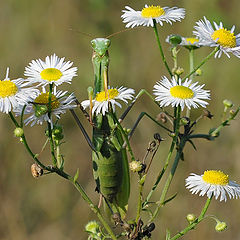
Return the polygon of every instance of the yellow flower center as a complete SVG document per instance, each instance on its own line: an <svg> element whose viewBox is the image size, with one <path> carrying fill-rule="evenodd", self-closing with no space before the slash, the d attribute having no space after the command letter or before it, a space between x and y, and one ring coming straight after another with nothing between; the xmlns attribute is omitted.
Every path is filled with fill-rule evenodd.
<svg viewBox="0 0 240 240"><path fill-rule="evenodd" d="M205 171L203 176L202 177L203 180L207 183L213 184L216 185L227 185L229 183L229 179L228 175L225 174L221 171L212 170L208 170L206 171Z"/></svg>
<svg viewBox="0 0 240 240"><path fill-rule="evenodd" d="M15 83L14 83L9 80L5 80L7 81L0 81L0 97L3 98L15 95L17 93L18 89Z"/></svg>
<svg viewBox="0 0 240 240"><path fill-rule="evenodd" d="M38 97L36 97L34 101L35 103L44 105L48 106L49 100L49 92L45 93L41 93ZM51 108L52 110L58 108L60 105L60 103L55 95L52 94L51 97Z"/></svg>
<svg viewBox="0 0 240 240"><path fill-rule="evenodd" d="M198 40L200 39L194 38L185 38L187 42L187 43L194 44L200 41Z"/></svg>
<svg viewBox="0 0 240 240"><path fill-rule="evenodd" d="M141 12L141 16L145 18L156 18L161 16L165 14L165 11L159 6L152 6L154 5L147 7L143 8Z"/></svg>
<svg viewBox="0 0 240 240"><path fill-rule="evenodd" d="M59 80L62 76L63 75L61 71L55 68L47 68L43 70L40 74L41 78L44 80L51 81L55 81Z"/></svg>
<svg viewBox="0 0 240 240"><path fill-rule="evenodd" d="M170 89L170 93L174 98L187 99L193 98L194 94L194 93L190 88L183 86L175 86Z"/></svg>
<svg viewBox="0 0 240 240"><path fill-rule="evenodd" d="M97 94L95 100L99 102L107 101L109 99L113 99L119 95L119 93L117 89L109 89L108 88L107 93L104 91L101 92Z"/></svg>
<svg viewBox="0 0 240 240"><path fill-rule="evenodd" d="M211 36L213 40L217 40L217 43L222 46L231 48L236 47L236 36L228 30L221 28L221 29L214 31L214 32Z"/></svg>

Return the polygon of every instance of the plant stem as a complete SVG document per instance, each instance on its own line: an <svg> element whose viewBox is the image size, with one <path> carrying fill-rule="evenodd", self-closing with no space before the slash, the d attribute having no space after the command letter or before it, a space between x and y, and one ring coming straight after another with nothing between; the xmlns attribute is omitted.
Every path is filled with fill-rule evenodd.
<svg viewBox="0 0 240 240"><path fill-rule="evenodd" d="M191 73L194 69L194 51L195 50L191 49L189 51L189 70ZM187 108L186 113L186 117L190 118L190 110L191 109ZM191 80L193 80L193 73L190 77Z"/></svg>
<svg viewBox="0 0 240 240"><path fill-rule="evenodd" d="M207 57L203 59L201 63L196 67L186 76L181 80L183 81L188 78L193 74L203 65L219 50L219 47L216 47Z"/></svg>
<svg viewBox="0 0 240 240"><path fill-rule="evenodd" d="M154 26L153 25L155 35L157 40L158 45L162 59L163 62L165 66L171 77L173 76L173 75L168 65L164 54L162 48L160 41L159 36L157 29L157 25L155 20L153 20Z"/></svg>
<svg viewBox="0 0 240 240"><path fill-rule="evenodd" d="M208 198L203 209L202 210L199 216L196 220L183 230L170 239L171 240L175 240L181 237L186 234L186 233L192 229L203 220L207 210L209 206L212 199L213 194L210 198Z"/></svg>
<svg viewBox="0 0 240 240"><path fill-rule="evenodd" d="M185 138L182 138L178 147L177 153L170 172L166 181L160 197L159 203L149 222L151 222L154 220L158 213L160 209L164 203L165 198L169 188L174 175L178 165L179 161L181 157L184 146L185 146L186 140ZM174 141L177 141L180 126L179 126L181 110L181 107L178 107L177 110L176 128L175 132L175 136L176 140Z"/></svg>
<svg viewBox="0 0 240 240"><path fill-rule="evenodd" d="M144 175L141 177L140 176L139 183L139 193L138 197L137 212L135 221L136 223L137 224L140 217L141 212L142 208L142 194L144 182L145 182L146 174Z"/></svg>
<svg viewBox="0 0 240 240"><path fill-rule="evenodd" d="M57 160L55 154L54 144L52 136L52 123L48 122L51 121L51 101L53 88L53 84L50 84L49 87L48 105L48 115L49 121L47 121L48 130L49 136L48 136L50 144L52 158L53 166L56 167L57 165Z"/></svg>

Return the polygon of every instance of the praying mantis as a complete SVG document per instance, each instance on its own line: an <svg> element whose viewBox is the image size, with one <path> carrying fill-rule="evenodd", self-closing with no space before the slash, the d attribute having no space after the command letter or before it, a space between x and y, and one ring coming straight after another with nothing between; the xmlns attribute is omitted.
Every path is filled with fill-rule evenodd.
<svg viewBox="0 0 240 240"><path fill-rule="evenodd" d="M137 95L126 110L118 120L114 111L112 111L111 105L109 102L109 111L104 114L100 113L92 115L92 99L94 99L98 93L105 92L105 97L107 97L109 84L108 76L109 62L109 57L108 50L110 46L110 40L106 38L96 38L91 41L91 44L93 51L92 60L94 72L94 89L88 88L90 107L90 113L88 114L82 106L78 104L93 127L92 142L90 139L76 116L75 112L72 109L71 111L92 150L93 172L94 178L97 186L96 190L103 196L112 214L117 212L124 216L127 209L128 200L130 193L130 185L129 166L126 147L130 148L129 140L141 119L145 115L164 128L165 128L149 115L144 112L140 114L130 133L128 134L124 131L120 123L126 116L138 98L144 93L150 96L148 92L142 89ZM133 161L134 157L131 151L129 151Z"/></svg>

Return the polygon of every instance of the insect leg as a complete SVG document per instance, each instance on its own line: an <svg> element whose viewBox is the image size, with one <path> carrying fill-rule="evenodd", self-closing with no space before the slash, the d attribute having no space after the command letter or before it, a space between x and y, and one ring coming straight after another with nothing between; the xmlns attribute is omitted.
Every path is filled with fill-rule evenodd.
<svg viewBox="0 0 240 240"><path fill-rule="evenodd" d="M97 154L97 152L91 140L86 131L82 125L74 110L72 109L70 109L70 111L72 114L77 124L84 136L88 144L93 151Z"/></svg>

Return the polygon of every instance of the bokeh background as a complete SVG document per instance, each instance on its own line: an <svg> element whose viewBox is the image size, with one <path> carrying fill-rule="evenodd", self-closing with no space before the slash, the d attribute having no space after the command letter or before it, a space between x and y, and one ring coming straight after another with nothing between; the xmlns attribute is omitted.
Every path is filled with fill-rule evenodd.
<svg viewBox="0 0 240 240"><path fill-rule="evenodd" d="M78 0L43 0L39 1L21 0L2 0L0 4L0 68L1 80L5 75L6 68L10 66L10 78L23 77L24 68L32 59L41 58L54 53L71 61L78 67L78 75L69 86L65 84L60 87L74 92L80 101L87 98L86 88L93 83L90 42L91 38L79 32L89 33L94 37L102 37L123 30L125 26L120 19L121 11L126 4L140 10L146 4L159 4L163 6L176 6L186 8L186 17L181 23L165 24L159 30L162 43L169 61L171 61L169 47L165 41L167 35L175 33L190 37L195 22L204 16L217 22L222 21L229 30L235 23L237 34L240 30L239 19L240 2L236 0L208 0L148 1ZM30 173L31 160L26 151L13 134L14 127L6 114L1 114L0 119L0 240L29 240L48 239L55 240L88 239L83 227L88 221L96 218L71 184L55 175L48 175L35 180ZM177 197L162 209L156 222L156 229L153 234L153 239L165 239L166 227L173 234L187 226L185 216L189 213L199 214L206 199L189 193L184 186L184 179L192 172L200 174L207 169L221 169L230 175L232 179L240 182L240 144L239 137L240 123L239 118L221 132L221 137L212 142L201 140L196 141L197 152L189 144L185 149L185 161L180 163L168 196L178 193ZM113 37L110 52L111 61L110 68L110 79L112 87L124 85L139 90L144 88L151 92L154 83L167 73L162 64L152 29L140 27L130 31L121 33ZM197 127L196 132L206 132L211 128L219 124L223 108L222 99L230 99L238 106L240 83L239 74L239 60L232 55L230 60L225 55L220 59L211 59L208 65L202 68L203 75L195 80L206 84L206 89L211 89L212 99L208 109L215 115L212 120L203 120ZM70 114L63 115L61 121L64 125L66 142L61 149L65 156L65 170L73 175L78 167L80 171L79 181L96 204L99 196L94 192L95 186L92 175L91 152ZM220 234L214 231L215 224L213 220L207 220L198 225L196 230L190 232L183 238L196 240L205 239L240 239L240 200L232 200L226 202L212 201L208 213L215 215L228 224L228 229ZM151 173L147 179L146 190L153 184L156 173L160 170L170 144L170 137L149 120L144 118L131 141L137 159L142 159L148 144L155 132L159 132L166 140L162 144L153 164ZM160 110L144 95L123 123L130 128L141 111L146 111L155 117ZM34 152L39 152L45 140L44 127L35 126L26 128L26 134ZM136 176L132 176L132 189L129 219L134 216L137 182ZM183 48L178 56L180 64L188 73L188 52ZM208 48L202 48L195 52L197 63L212 50ZM50 158L48 152L44 151L41 155L41 160L47 164ZM90 134L90 128L83 116L79 113L82 121ZM194 120L201 114L201 110L191 112ZM158 200L159 191L154 194L154 199Z"/></svg>

